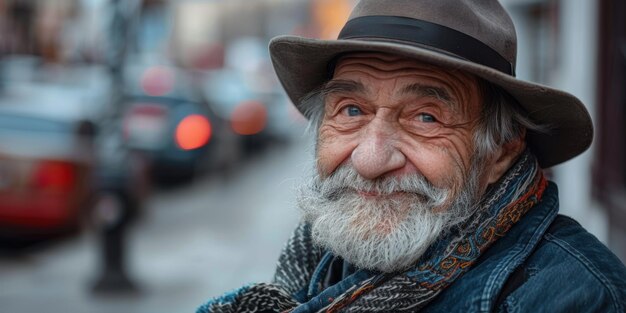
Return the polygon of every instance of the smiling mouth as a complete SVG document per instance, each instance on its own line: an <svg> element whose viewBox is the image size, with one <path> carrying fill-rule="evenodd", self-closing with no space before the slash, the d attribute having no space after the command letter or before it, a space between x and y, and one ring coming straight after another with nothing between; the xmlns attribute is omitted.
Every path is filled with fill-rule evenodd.
<svg viewBox="0 0 626 313"><path fill-rule="evenodd" d="M429 200L428 197L420 193L413 192L407 191L397 191L389 193L383 193L375 191L361 190L355 189L353 188L345 187L336 189L329 193L325 194L325 198L330 201L335 201L349 193L353 193L358 195L365 199L370 200L382 200L397 199L404 200L413 199L417 201L424 202Z"/></svg>
<svg viewBox="0 0 626 313"><path fill-rule="evenodd" d="M382 193L371 191L355 190L357 194L361 195L362 197L369 198L378 198L376 199L383 198L390 198L395 197L406 196L409 194L406 192L401 191L389 193Z"/></svg>
<svg viewBox="0 0 626 313"><path fill-rule="evenodd" d="M426 202L429 200L425 195L417 193L404 191L398 191L390 193L381 193L373 191L355 190L353 191L365 199L372 200L390 200L388 199L404 200Z"/></svg>

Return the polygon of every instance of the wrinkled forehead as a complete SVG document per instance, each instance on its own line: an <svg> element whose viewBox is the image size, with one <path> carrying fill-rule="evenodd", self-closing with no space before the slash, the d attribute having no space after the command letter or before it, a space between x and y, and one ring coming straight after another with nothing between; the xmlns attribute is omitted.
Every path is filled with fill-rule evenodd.
<svg viewBox="0 0 626 313"><path fill-rule="evenodd" d="M481 79L471 74L459 70L449 69L412 59L390 54L369 52L353 53L340 56L336 61L331 80L341 80L345 79L354 80L361 84L377 84L381 81L399 79L408 85L412 82L442 90L461 106L477 107L482 102L485 86ZM397 88L403 88L402 84L398 84Z"/></svg>
<svg viewBox="0 0 626 313"><path fill-rule="evenodd" d="M374 52L362 52L360 53L352 53L341 55L335 60L332 77L336 77L337 73L342 71L349 67L360 66L364 66L374 68L386 73L390 76L399 75L411 71L421 71L434 74L452 82L464 84L478 84L479 78L471 74L458 70L450 69L439 66L400 56L391 54Z"/></svg>

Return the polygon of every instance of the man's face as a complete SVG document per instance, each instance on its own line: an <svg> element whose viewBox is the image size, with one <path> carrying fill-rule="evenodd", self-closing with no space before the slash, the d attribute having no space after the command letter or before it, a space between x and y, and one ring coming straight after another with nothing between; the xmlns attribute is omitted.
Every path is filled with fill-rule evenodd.
<svg viewBox="0 0 626 313"><path fill-rule="evenodd" d="M446 71L412 61L381 54L358 54L345 57L338 62L333 79L324 86L325 112L319 130L317 153L317 175L302 188L298 200L305 220L311 224L313 240L356 266L389 272L403 269L411 265L441 233L468 217L486 184L482 178L483 168L473 155L473 136L480 113L481 101L477 79L465 74Z"/></svg>
<svg viewBox="0 0 626 313"><path fill-rule="evenodd" d="M478 84L475 78L460 72L449 72L417 62L379 54L351 55L339 61L332 80L326 86L328 94L325 99L325 113L319 132L317 163L320 176L327 177L343 164L350 164L363 177L370 180L388 176L400 176L418 172L436 187L449 189L456 193L466 179L472 158L474 128L479 117L481 107ZM363 194L364 197L375 197L375 194Z"/></svg>

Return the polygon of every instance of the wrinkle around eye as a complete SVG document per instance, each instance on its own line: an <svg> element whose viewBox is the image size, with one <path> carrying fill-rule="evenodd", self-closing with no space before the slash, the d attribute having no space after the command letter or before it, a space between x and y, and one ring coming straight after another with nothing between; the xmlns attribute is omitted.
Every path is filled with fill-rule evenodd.
<svg viewBox="0 0 626 313"><path fill-rule="evenodd" d="M367 123L362 121L342 122L333 121L329 121L320 129L320 133L326 133L330 132L335 137L337 133L344 134L356 133Z"/></svg>
<svg viewBox="0 0 626 313"><path fill-rule="evenodd" d="M447 124L440 121L429 123L422 122L416 121L410 120L412 121L406 121L402 124L405 131L417 137L426 138L442 138L453 135L459 131L465 131L467 123L462 124Z"/></svg>
<svg viewBox="0 0 626 313"><path fill-rule="evenodd" d="M363 110L358 106L353 104L350 104L343 106L340 112L341 113L346 116L351 117L355 117L360 116L364 114ZM357 113L354 115L352 115L352 113Z"/></svg>
<svg viewBox="0 0 626 313"><path fill-rule="evenodd" d="M420 113L416 116L419 118L420 122L427 123L438 123L439 121L437 117L432 114L426 113ZM421 119L421 117L427 117L426 120Z"/></svg>
<svg viewBox="0 0 626 313"><path fill-rule="evenodd" d="M350 101L347 101L343 103L331 104L329 108L329 113L326 119L328 123L333 125L338 129L348 129L352 128L359 127L367 123L371 118L372 114L368 110L362 106L354 102ZM348 111L352 108L358 110L358 114L354 115L350 115Z"/></svg>
<svg viewBox="0 0 626 313"><path fill-rule="evenodd" d="M326 111L330 116L334 116L340 114L344 111L349 107L355 107L359 109L363 114L365 111L362 106L358 104L358 102L350 98L346 98L332 99L327 99L325 106L326 106Z"/></svg>

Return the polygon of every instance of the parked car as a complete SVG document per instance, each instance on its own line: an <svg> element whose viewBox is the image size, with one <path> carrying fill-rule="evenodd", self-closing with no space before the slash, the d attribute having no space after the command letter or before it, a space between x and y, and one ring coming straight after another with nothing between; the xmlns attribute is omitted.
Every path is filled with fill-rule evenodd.
<svg viewBox="0 0 626 313"><path fill-rule="evenodd" d="M88 120L65 120L57 118L48 118L31 114L5 106L0 106L0 235L7 236L34 237L79 229L81 219L89 207L95 191L93 180L94 163L93 128Z"/></svg>
<svg viewBox="0 0 626 313"><path fill-rule="evenodd" d="M94 190L92 182L93 166L93 143L89 128L89 122L81 117L88 115L88 110L78 109L77 100L87 95L82 91L90 88L73 89L66 84L53 84L48 81L49 73L40 72L41 64L39 59L32 57L12 57L3 59L0 67L3 73L3 87L0 96L0 231L3 236L18 236L22 237L41 236L53 233L76 229L84 211L88 206Z"/></svg>
<svg viewBox="0 0 626 313"><path fill-rule="evenodd" d="M271 140L267 131L268 115L268 110L266 102L256 93L246 85L241 74L232 70L223 69L210 71L205 87L206 94L217 115L228 122L232 131L240 137L247 151L264 147Z"/></svg>
<svg viewBox="0 0 626 313"><path fill-rule="evenodd" d="M109 144L121 141L121 131L102 131L103 121L110 125L116 118L104 118L110 106L110 84L108 71L100 66L63 66L42 64L37 58L12 57L2 60L0 67L3 71L3 88L0 92L0 236L29 239L79 229L85 219L94 216L93 206L105 195L111 195L111 191L128 199L132 199L132 211L137 211L144 199L146 187L143 183L141 162L134 162L123 146ZM123 177L114 180L109 178L115 173L122 173ZM121 147L114 151L113 146Z"/></svg>
<svg viewBox="0 0 626 313"><path fill-rule="evenodd" d="M281 86L272 69L267 48L267 42L260 38L254 37L243 37L232 41L225 47L225 63L223 68L211 70L206 76L203 89L207 98L214 108L217 114L230 121L233 131L242 137L249 150L262 147L272 143L287 141L294 135L294 127L299 120L288 98L282 90Z"/></svg>
<svg viewBox="0 0 626 313"><path fill-rule="evenodd" d="M159 180L178 180L191 178L197 171L233 165L237 159L239 143L227 126L224 120L214 113L202 97L197 95L187 73L172 67L158 65L131 70L128 76L131 83L122 100L124 109L123 120L123 136L128 147L143 154L149 160L152 176Z"/></svg>

